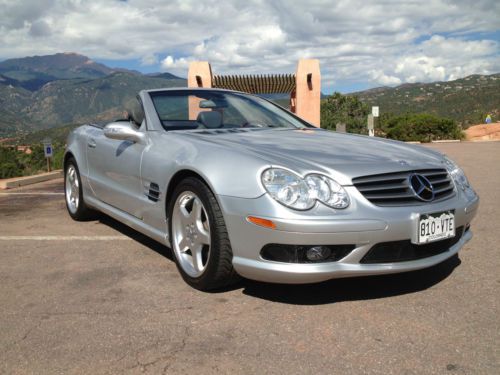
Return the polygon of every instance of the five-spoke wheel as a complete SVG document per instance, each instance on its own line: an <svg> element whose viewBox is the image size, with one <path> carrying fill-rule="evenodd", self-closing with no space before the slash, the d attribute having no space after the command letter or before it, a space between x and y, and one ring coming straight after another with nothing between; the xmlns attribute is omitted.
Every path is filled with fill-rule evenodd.
<svg viewBox="0 0 500 375"><path fill-rule="evenodd" d="M65 187L66 202L69 211L74 214L77 212L79 204L80 196L79 187L80 185L75 166L71 163L66 170Z"/></svg>
<svg viewBox="0 0 500 375"><path fill-rule="evenodd" d="M205 271L209 257L211 244L209 219L205 208L199 197L191 191L185 191L177 198L172 215L172 245L176 256L181 266L186 273L192 277L198 277Z"/></svg>
<svg viewBox="0 0 500 375"><path fill-rule="evenodd" d="M199 179L194 177L187 177L178 184L172 194L168 210L170 240L176 263L181 274L188 284L200 290L207 290L219 288L235 282L238 277L232 265L232 250L222 212L214 195L207 185Z"/></svg>
<svg viewBox="0 0 500 375"><path fill-rule="evenodd" d="M73 219L78 220L86 220L91 219L97 216L96 212L88 207L85 203L83 195L82 183L78 168L74 158L70 157L65 164L65 172L64 185L65 199L68 212Z"/></svg>

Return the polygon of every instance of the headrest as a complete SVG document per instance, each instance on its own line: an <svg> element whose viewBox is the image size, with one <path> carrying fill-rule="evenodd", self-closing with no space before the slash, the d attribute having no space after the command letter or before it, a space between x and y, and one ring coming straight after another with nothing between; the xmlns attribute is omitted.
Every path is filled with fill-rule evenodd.
<svg viewBox="0 0 500 375"><path fill-rule="evenodd" d="M221 127L222 123L222 116L219 112L215 111L203 111L199 113L196 121L204 125L206 128L211 129L217 128Z"/></svg>
<svg viewBox="0 0 500 375"><path fill-rule="evenodd" d="M133 100L128 103L127 104L127 111L129 116L131 120L137 124L139 127L142 123L144 118L144 111L141 104L140 104L138 100Z"/></svg>

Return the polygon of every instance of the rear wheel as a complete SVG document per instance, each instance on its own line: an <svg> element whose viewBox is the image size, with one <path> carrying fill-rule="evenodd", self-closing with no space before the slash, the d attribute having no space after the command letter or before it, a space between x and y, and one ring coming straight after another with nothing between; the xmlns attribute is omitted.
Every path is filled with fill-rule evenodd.
<svg viewBox="0 0 500 375"><path fill-rule="evenodd" d="M69 215L75 220L82 221L92 219L97 215L96 211L89 208L84 202L82 184L78 168L75 159L71 158L66 162L65 171L64 186L66 205Z"/></svg>
<svg viewBox="0 0 500 375"><path fill-rule="evenodd" d="M202 182L198 179L190 177L183 180L175 189L169 208L169 222L170 240L176 263L179 270L185 281L194 288L201 290L217 289L234 283L238 277L232 265L232 251L225 223L219 206L211 190Z"/></svg>

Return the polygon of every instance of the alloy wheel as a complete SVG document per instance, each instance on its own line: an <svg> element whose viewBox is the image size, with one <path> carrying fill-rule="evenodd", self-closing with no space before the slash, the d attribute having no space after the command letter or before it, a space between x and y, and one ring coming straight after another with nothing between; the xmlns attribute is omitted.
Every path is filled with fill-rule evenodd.
<svg viewBox="0 0 500 375"><path fill-rule="evenodd" d="M211 246L210 227L207 212L202 202L198 196L192 192L187 191L180 194L175 203L172 215L172 246L180 266L190 276L195 278L201 276L205 270L209 259Z"/></svg>
<svg viewBox="0 0 500 375"><path fill-rule="evenodd" d="M80 197L79 185L79 181L76 169L72 163L68 168L66 174L65 194L66 198L67 206L71 213L75 214L78 210Z"/></svg>

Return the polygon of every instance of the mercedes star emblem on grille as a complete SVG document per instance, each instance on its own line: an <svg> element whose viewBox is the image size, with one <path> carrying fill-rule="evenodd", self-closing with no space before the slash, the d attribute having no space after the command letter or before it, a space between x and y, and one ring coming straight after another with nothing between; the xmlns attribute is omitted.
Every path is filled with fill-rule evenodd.
<svg viewBox="0 0 500 375"><path fill-rule="evenodd" d="M417 198L423 201L429 202L433 200L435 195L433 186L429 180L425 176L418 174L410 174L408 177L409 186Z"/></svg>

